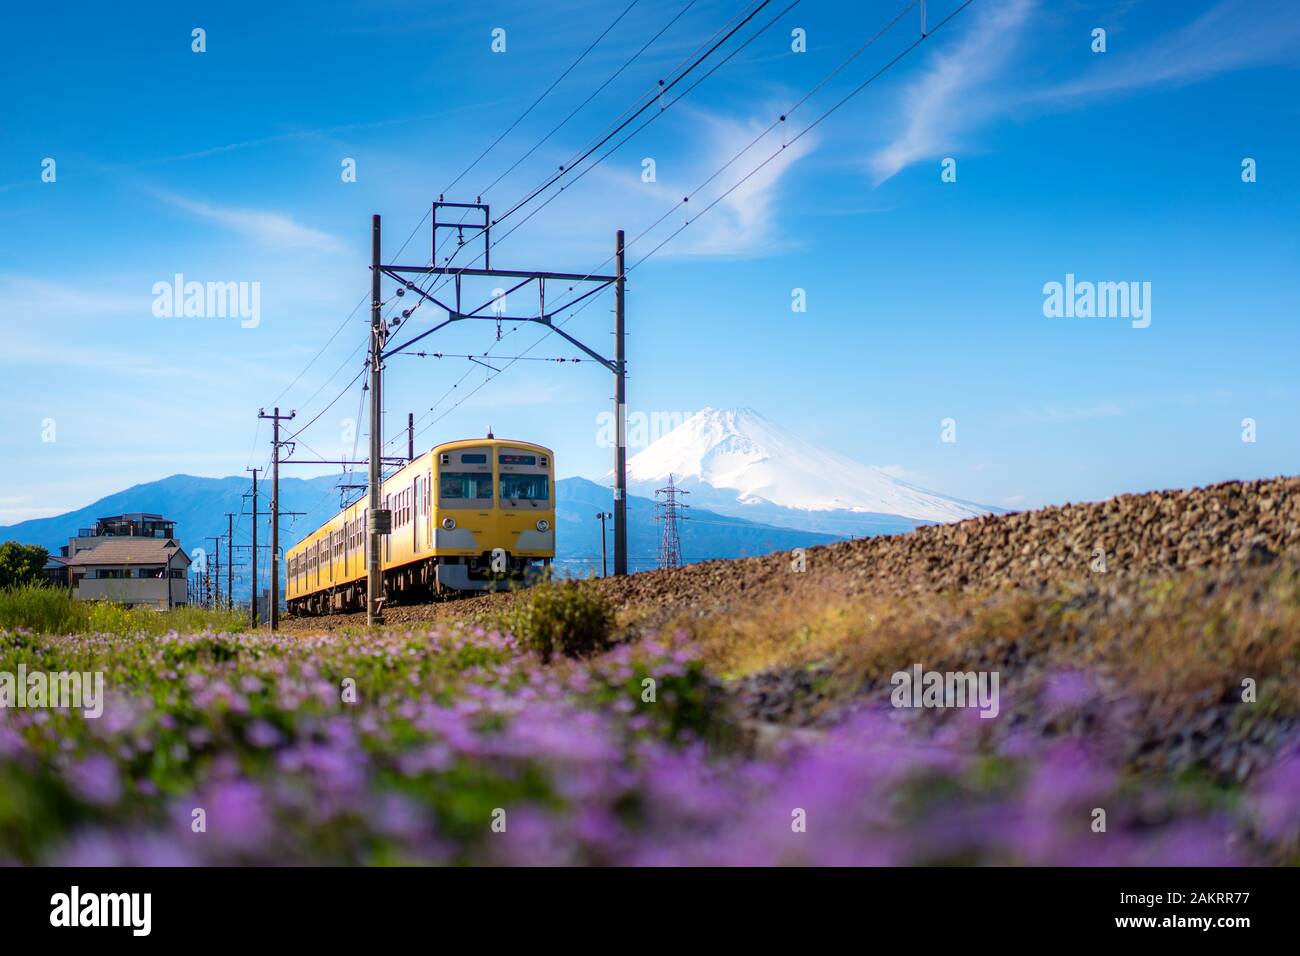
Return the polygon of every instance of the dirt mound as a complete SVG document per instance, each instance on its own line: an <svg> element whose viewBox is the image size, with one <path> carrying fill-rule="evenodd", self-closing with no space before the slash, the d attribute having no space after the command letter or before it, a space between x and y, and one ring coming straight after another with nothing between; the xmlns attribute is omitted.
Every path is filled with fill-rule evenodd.
<svg viewBox="0 0 1300 956"><path fill-rule="evenodd" d="M1055 506L1036 511L985 517L948 525L925 526L907 534L854 540L800 552L784 552L754 559L708 562L666 572L656 571L603 582L611 597L623 605L663 604L685 610L813 586L843 595L882 590L892 592L996 589L1005 586L1038 588L1082 581L1094 576L1150 576L1192 569L1266 563L1283 553L1300 550L1300 477L1247 482L1232 482L1196 489L1120 496L1103 502Z"/></svg>
<svg viewBox="0 0 1300 956"><path fill-rule="evenodd" d="M1010 586L1034 589L1084 581L1102 574L1107 578L1162 575L1192 569L1264 564L1287 552L1300 552L1300 476L1248 482L1231 482L1195 489L1124 495L1098 503L1074 504L924 527L906 534L846 541L801 552L781 552L758 558L704 562L669 571L652 571L598 582L612 602L648 623L683 614L709 614L736 609L789 592L822 591L840 596L885 592L989 590ZM496 595L430 605L387 609L389 623L487 618L513 596ZM287 629L331 629L364 621L364 614L290 621Z"/></svg>

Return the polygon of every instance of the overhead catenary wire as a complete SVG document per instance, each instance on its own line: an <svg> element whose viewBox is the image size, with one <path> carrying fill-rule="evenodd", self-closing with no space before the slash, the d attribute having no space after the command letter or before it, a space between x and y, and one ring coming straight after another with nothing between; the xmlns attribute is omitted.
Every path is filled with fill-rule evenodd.
<svg viewBox="0 0 1300 956"><path fill-rule="evenodd" d="M637 4L640 0L632 0L615 18L543 92L517 117L513 123L490 144L463 170L452 181L443 191L444 194L452 188L494 149L557 87L628 14ZM278 402L292 388L315 363L330 345L338 336L356 314L370 294L366 293L358 302L340 325L308 364L280 394L274 401ZM431 208L426 210L424 214L414 228L411 233L398 249L396 254L398 258L431 215ZM340 366L304 404L308 406L323 389L325 385L335 377L342 368ZM390 306L388 315L391 316L396 307L392 299L384 304ZM637 56L665 31L661 30L651 41L643 46ZM337 399L350 388L350 382L330 404L332 406ZM615 77L612 77L596 91L605 87ZM354 350L344 364L351 360L357 350ZM525 157L541 145L540 141ZM297 431L296 435L305 430L305 426ZM584 103L588 102L595 94L594 92ZM522 160L516 162L512 169L516 167ZM321 416L317 415L311 422L315 421ZM436 249L432 257L436 260ZM687 8L695 2L695 0L691 1ZM637 58L634 56L628 63ZM676 17L669 23L675 22ZM614 76L618 75L617 71Z"/></svg>
<svg viewBox="0 0 1300 956"><path fill-rule="evenodd" d="M494 225L499 224L529 203L538 195L563 177L568 170L580 163L611 139L634 120L657 102L657 98L651 97L634 112L596 142L581 152L576 158L565 164L543 184L537 187L495 219ZM703 53L684 71L667 83L661 81L660 96L667 93L690 74L747 23L767 6L772 0L762 0L758 5Z"/></svg>
<svg viewBox="0 0 1300 956"><path fill-rule="evenodd" d="M560 195L587 175L678 102L684 98L799 4L802 0L793 0L755 33L749 37L678 96L664 104L660 111L652 116L604 153L593 163L584 169L508 230L496 240L503 241L538 214ZM604 261L609 262L612 256Z"/></svg>
<svg viewBox="0 0 1300 956"><path fill-rule="evenodd" d="M365 373L369 366L369 359L367 358L362 367L338 395L319 411L315 416L285 439L282 439L282 443L287 443L298 439L301 434L317 421L346 394Z"/></svg>
<svg viewBox="0 0 1300 956"><path fill-rule="evenodd" d="M403 356L424 358L429 357L438 359L449 358L464 358L472 361L489 358L500 361L514 360L518 361L523 360L556 363L568 363L593 362L593 359L576 357L552 357L512 356L492 355L488 353L444 353L420 351L399 353Z"/></svg>
<svg viewBox="0 0 1300 956"><path fill-rule="evenodd" d="M691 1L620 67L561 121L485 188L480 190L477 195L485 195L530 156L612 82L687 11L698 1ZM445 195L475 166L513 130L604 38L631 9L636 4L634 0L579 56L524 112L521 116L439 194ZM436 264L438 255L445 240L438 240L435 245L431 264ZM458 225L464 225L469 209L462 211ZM448 264L458 256L460 251L460 247L447 259ZM426 291L435 291L446 281L445 276L442 281L435 281L435 289ZM417 302L414 308L418 308L422 302ZM431 277L432 282L439 277Z"/></svg>
<svg viewBox="0 0 1300 956"><path fill-rule="evenodd" d="M924 33L805 127L788 142L784 143L776 150L710 203L693 218L686 221L644 256L625 270L631 273L678 235L778 157L782 152L809 133L860 93L969 6L975 0L965 0L961 4L932 26Z"/></svg>
<svg viewBox="0 0 1300 956"><path fill-rule="evenodd" d="M480 191L480 195L486 195L507 176L526 160L571 120L645 52L656 41L696 4L699 0L688 0L684 7L676 14L595 90L526 152L484 189Z"/></svg>
<svg viewBox="0 0 1300 956"><path fill-rule="evenodd" d="M708 53L698 59L683 73L666 86L660 80L660 87L648 105L660 100L661 107L658 113L653 114L644 122L603 154L594 162L553 193L540 205L495 240L497 245L504 241L578 181L606 160L615 152L662 115L674 105L685 97L766 31L802 1L794 0L756 32L751 35L721 61L713 66L709 71L699 78L680 94L666 103L662 103L662 97L665 92L687 75L726 40L770 2L770 0L763 0L758 7L747 16L721 40L711 46ZM567 172L571 169L624 128L644 110L644 106L630 116L626 121L616 124L612 123L605 129L616 126L609 135L601 137L593 148L580 150L581 158L567 165ZM429 292L431 294L447 282L458 278L477 261L484 257L484 253L480 253L467 264L455 273L438 277L440 279ZM492 221L493 228L500 224L509 214L540 194L540 191L535 191L517 204L506 214ZM424 302L423 297L409 312L414 312ZM489 302L468 314L473 315L485 308ZM627 114L633 108L628 108L623 115ZM404 346L397 346L398 350ZM566 169L564 165L560 169ZM585 278L591 278L590 274Z"/></svg>
<svg viewBox="0 0 1300 956"><path fill-rule="evenodd" d="M874 35L847 59L841 62L838 66L775 122L715 172L698 187L688 197L706 186L733 164L736 160L774 128L777 122L784 122L785 118L823 87L855 59L880 36L902 18L911 9L915 6L918 0L913 0L883 28ZM747 39L744 44L734 50L721 62L675 99L673 103L687 95L704 80L738 53L750 42L771 26L792 9L800 0L795 0L773 18L759 31ZM486 379L458 401L448 410L420 430L419 435L444 418L453 410L458 407L479 390L495 378L495 374ZM589 167L576 177L575 182L625 143L629 139L660 114L656 114L651 120L636 129L626 138L617 144L600 158L597 163ZM661 223L683 203L677 203L631 241L634 242L643 237ZM547 332L525 350L525 355L516 358L508 362L506 368L515 361L527 358L526 353L539 344L550 333ZM582 312L594 302L596 298L592 298L581 308L558 324L562 326ZM544 204L506 233L507 236L543 208ZM589 274L588 278L597 272L612 260L612 256L607 258ZM576 303L570 302L561 304L550 312L553 314ZM464 382L464 381L473 370L469 370L452 388L454 389ZM431 413L447 396L450 390L429 409ZM511 334L518 329L517 325L506 334ZM625 242L624 251L633 243ZM557 192L548 199L547 204L559 193ZM573 286L569 286L569 292L573 291ZM500 374L504 368L495 373ZM602 290L601 295L608 290ZM392 354L401 354L399 351Z"/></svg>
<svg viewBox="0 0 1300 956"><path fill-rule="evenodd" d="M627 15L637 4L640 0L632 0L615 18L551 84L487 147L442 191L445 195L470 172L536 108L592 51Z"/></svg>
<svg viewBox="0 0 1300 956"><path fill-rule="evenodd" d="M652 98L639 109L631 107L624 111L623 116L635 109L631 116L622 122L615 121L605 128L615 127L607 135L597 134L595 145L580 151L581 158L567 165L571 168L588 156L624 128L650 105L660 100L665 91L675 85L703 62L740 28L771 2L771 0L763 0L746 15L744 9L725 24L707 41L699 46L696 51L683 60L681 65L672 72L677 72L701 49L708 47L707 52L695 58L694 62L668 84L661 81ZM798 4L801 0L793 0L790 4L735 49L720 63L715 66L679 95L662 106L659 112L653 115L574 178L575 182L609 157L614 152L661 115L691 92L718 69L746 47ZM480 252L467 264L455 273L438 277L433 277L429 280L433 287L429 292L430 295L448 281L459 276L475 262L484 257L484 253ZM568 187L564 186L545 201L542 206L531 213L496 240L498 245L552 201ZM430 414L463 383L474 370L470 369L456 382L424 413L419 417L421 421ZM514 205L511 211L517 210L539 192L535 191L529 196ZM422 297L409 312L403 315L407 317L422 305L424 301ZM400 350L406 346L398 346L391 354L401 354ZM499 224L506 216L493 220L493 226ZM510 335L517 330L519 326L514 326L505 334ZM384 444L388 445L397 440L396 436ZM738 19L740 21L728 30L727 27ZM725 31L725 35L718 41L717 36ZM427 426L417 433L421 434L427 430ZM458 407L461 402L457 402L453 407ZM486 305L474 311L481 311ZM442 281L432 281L436 278Z"/></svg>
<svg viewBox="0 0 1300 956"><path fill-rule="evenodd" d="M859 94L968 7L975 0L965 0L923 34L818 116L795 136L781 146L704 207L698 214L681 225L640 259L625 270L625 276L642 265L693 223L699 220L729 195L768 165L783 152L818 126ZM512 365L511 361L458 400L454 405L423 428L421 433L436 424ZM809 96L814 94L854 59L881 34L882 30L815 87ZM557 325L564 326L601 297L597 296L587 300L582 306ZM883 29L886 30L917 4L913 1ZM548 330L530 346L523 350L524 356L550 334ZM737 155L745 152L774 127L770 127ZM641 238L667 217L663 216L637 237ZM735 162L737 156L729 160L721 169L727 168ZM719 173L714 173L702 186L712 181ZM796 108L807 100L806 96L796 103ZM631 243L624 243L625 250Z"/></svg>
<svg viewBox="0 0 1300 956"><path fill-rule="evenodd" d="M759 0L757 7L746 14L749 3L737 14L732 17L707 40L702 43L666 75L670 76L681 71L671 82L665 85L665 81L661 80L644 95L647 101L639 108L635 105L643 97L640 97L598 133L593 136L577 153L578 158L561 165L562 175L571 169L615 135L649 106L662 101L663 94L669 89L692 72L706 59L710 56L738 30L772 1L770 0ZM459 278L462 273L480 259L484 258L485 253L480 252L467 264L455 273L441 276L432 275L420 282L418 287L431 295L448 282ZM491 221L492 229L514 212L523 207L548 186L544 185L540 190L535 190L514 204L509 212ZM404 313L404 319L418 309L425 301L422 297L411 309ZM498 245L517 229L522 222L494 241ZM772 25L770 23L741 45L741 49ZM640 126L632 135L644 128L660 114L654 114L650 120ZM667 105L661 107L660 113L664 111L683 97L679 96ZM454 261L460 250L459 247L447 261L448 266ZM608 152L584 172L585 173L608 157ZM685 92L689 92L699 85L698 81ZM795 0L786 10L786 12L801 0ZM625 143L631 136L622 140L619 145ZM524 222L531 218L535 213L525 218ZM716 68L705 75L712 75ZM563 192L566 187L562 187L558 192ZM725 36L718 38L725 30ZM707 47L706 53L699 54ZM695 62L691 62L694 56ZM550 200L545 204L549 205Z"/></svg>
<svg viewBox="0 0 1300 956"><path fill-rule="evenodd" d="M451 189L483 159L505 138L515 129L542 100L546 98L555 87L584 60L589 54L610 32L620 22L624 20L627 15L641 0L632 0L602 32L584 50L558 78L535 100L525 110L500 136L487 146L486 150L482 151L478 157L461 172L446 188L443 193ZM356 315L369 296L369 293L360 298L352 309L330 336L311 359L295 377L281 391L274 400L273 403L278 403L300 381L302 381L303 376L316 364L329 348L329 347L338 337ZM366 365L365 364L359 373L346 385L339 392L328 404L321 408L314 417L301 427L288 438L284 441L291 441L296 439L300 440L299 436L320 419L322 415L337 403L339 398L343 397L361 375L364 375ZM304 406L309 406L329 383L335 379L345 366L355 358L356 352L360 350L356 348L332 374L324 379L313 394L304 402ZM420 220L411 231L396 253L396 257L402 255L406 248L432 214L432 207L426 209ZM250 456L250 465L253 460L252 455L256 453L257 434L260 434L260 418L255 433L253 433L253 450ZM393 312L395 306L390 306L389 316ZM437 251L434 250L433 259L437 258ZM364 389L363 391L363 403L364 401ZM662 30L657 36L662 34Z"/></svg>
<svg viewBox="0 0 1300 956"><path fill-rule="evenodd" d="M658 218L634 237L623 244L625 252L689 202L690 198L698 194L775 129L786 121L802 106L862 54L912 10L916 7L920 0L911 0L897 15L830 71L827 75L719 167L702 182L670 207ZM597 273L613 260L612 254L588 273L588 278ZM550 311L555 314L575 304L577 300L562 302ZM570 285L568 292L574 290Z"/></svg>

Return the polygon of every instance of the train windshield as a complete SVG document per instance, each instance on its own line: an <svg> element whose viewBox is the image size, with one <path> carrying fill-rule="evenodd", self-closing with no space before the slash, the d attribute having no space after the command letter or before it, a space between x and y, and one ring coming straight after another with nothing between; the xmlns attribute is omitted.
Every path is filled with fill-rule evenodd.
<svg viewBox="0 0 1300 956"><path fill-rule="evenodd" d="M440 499L479 500L492 498L492 477L490 473L442 472L440 476Z"/></svg>
<svg viewBox="0 0 1300 956"><path fill-rule="evenodd" d="M525 502L549 501L549 485L548 476L544 474L504 474L500 476L501 497L504 502Z"/></svg>

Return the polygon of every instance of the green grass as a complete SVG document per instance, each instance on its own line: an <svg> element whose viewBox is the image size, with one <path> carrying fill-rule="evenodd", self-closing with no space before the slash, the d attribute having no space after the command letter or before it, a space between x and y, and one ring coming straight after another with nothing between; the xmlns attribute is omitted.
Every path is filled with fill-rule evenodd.
<svg viewBox="0 0 1300 956"><path fill-rule="evenodd" d="M41 585L25 585L0 591L0 629L15 630L20 628L46 634L111 634L120 636L161 635L173 630L183 633L200 632L209 629L216 631L243 631L248 619L241 613L187 607L161 611L144 608L131 608L104 602L83 602L74 600L69 590Z"/></svg>

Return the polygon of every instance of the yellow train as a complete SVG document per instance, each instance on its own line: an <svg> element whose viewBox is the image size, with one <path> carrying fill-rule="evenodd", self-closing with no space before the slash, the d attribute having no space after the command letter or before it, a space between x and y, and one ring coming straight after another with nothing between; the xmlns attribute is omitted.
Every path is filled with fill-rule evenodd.
<svg viewBox="0 0 1300 956"><path fill-rule="evenodd" d="M380 540L386 603L408 603L444 593L503 589L515 584L529 584L546 574L555 554L554 468L552 451L535 443L489 438L471 439L440 444L407 464L383 482L381 500L392 515L391 532ZM313 614L365 609L368 497L346 508L287 552L286 604L292 614Z"/></svg>

